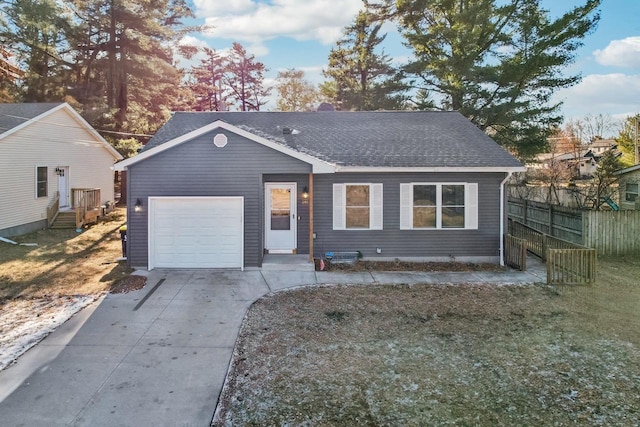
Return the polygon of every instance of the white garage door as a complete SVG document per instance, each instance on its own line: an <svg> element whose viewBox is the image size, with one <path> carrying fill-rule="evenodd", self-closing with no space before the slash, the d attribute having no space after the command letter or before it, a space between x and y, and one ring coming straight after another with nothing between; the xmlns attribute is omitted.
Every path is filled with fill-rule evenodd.
<svg viewBox="0 0 640 427"><path fill-rule="evenodd" d="M149 269L158 268L243 268L243 197L150 197L149 202Z"/></svg>

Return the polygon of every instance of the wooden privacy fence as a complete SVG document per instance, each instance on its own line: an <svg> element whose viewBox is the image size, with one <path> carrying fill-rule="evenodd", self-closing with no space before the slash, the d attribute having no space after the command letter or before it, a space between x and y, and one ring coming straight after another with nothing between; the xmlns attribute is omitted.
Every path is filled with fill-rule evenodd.
<svg viewBox="0 0 640 427"><path fill-rule="evenodd" d="M596 248L599 254L606 255L640 254L640 211L626 210L628 211L586 211L584 214L584 226L583 237L584 245L589 247Z"/></svg>
<svg viewBox="0 0 640 427"><path fill-rule="evenodd" d="M509 233L516 238L525 240L526 250L541 258L547 264L547 284L586 284L595 282L596 250L547 235L516 221L509 219Z"/></svg>
<svg viewBox="0 0 640 427"><path fill-rule="evenodd" d="M547 235L557 237L563 240L579 244L583 244L583 219L582 210L521 199L516 199L510 198L508 203L509 217Z"/></svg>
<svg viewBox="0 0 640 427"><path fill-rule="evenodd" d="M602 211L580 210L519 199L510 198L508 202L509 218L525 225L538 232L586 247L595 249L600 255L640 254L640 210L612 211ZM527 239L531 252L532 241ZM541 257L539 253L533 252Z"/></svg>

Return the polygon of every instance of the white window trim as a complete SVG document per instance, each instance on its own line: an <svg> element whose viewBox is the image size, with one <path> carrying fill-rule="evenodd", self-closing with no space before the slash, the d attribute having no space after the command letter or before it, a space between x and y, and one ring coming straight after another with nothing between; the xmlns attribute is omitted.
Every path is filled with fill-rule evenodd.
<svg viewBox="0 0 640 427"><path fill-rule="evenodd" d="M478 228L478 183L456 182L414 182L410 183L400 183L400 230L472 230ZM436 186L436 227L424 228L426 227L415 228L413 225L413 189L414 185L425 185ZM460 228L448 227L442 227L442 186L447 185L463 185L465 190L465 202L464 206L465 212L465 226Z"/></svg>
<svg viewBox="0 0 640 427"><path fill-rule="evenodd" d="M383 230L383 183L337 183L333 185L333 230L365 231L372 230ZM346 228L346 186L369 186L369 228Z"/></svg>
<svg viewBox="0 0 640 427"><path fill-rule="evenodd" d="M34 195L35 199L48 198L49 196L49 167L46 165L35 164L34 169L34 173L35 177L34 182ZM38 169L40 168L46 168L46 194L43 196L38 196Z"/></svg>

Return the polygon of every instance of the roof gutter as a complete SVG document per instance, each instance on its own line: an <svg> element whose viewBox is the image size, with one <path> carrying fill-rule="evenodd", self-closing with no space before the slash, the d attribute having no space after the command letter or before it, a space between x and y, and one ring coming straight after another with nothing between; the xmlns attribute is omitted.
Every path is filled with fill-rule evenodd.
<svg viewBox="0 0 640 427"><path fill-rule="evenodd" d="M504 189L506 183L514 173L509 171L504 179L500 184L500 233L499 231L500 239L499 245L500 259L500 265L503 266L505 265L504 252L504 237L505 213L505 195Z"/></svg>
<svg viewBox="0 0 640 427"><path fill-rule="evenodd" d="M517 172L525 172L526 168L522 166L518 167L489 166L483 167L455 166L443 166L421 167L397 167L375 166L338 166L334 169L336 173L357 173L375 173L379 172L384 173L399 173L403 172L414 173L461 172L461 173L476 172L486 172L491 173L500 172L506 172L510 174Z"/></svg>

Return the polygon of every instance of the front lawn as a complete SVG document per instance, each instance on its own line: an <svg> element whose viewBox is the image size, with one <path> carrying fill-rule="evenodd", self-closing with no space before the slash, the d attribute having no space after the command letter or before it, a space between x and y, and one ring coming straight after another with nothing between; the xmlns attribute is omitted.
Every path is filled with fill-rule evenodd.
<svg viewBox="0 0 640 427"><path fill-rule="evenodd" d="M237 344L228 383L223 392L215 425L307 425L312 426L387 425L391 426L458 425L601 425L636 426L640 417L640 278L640 262L634 258L600 261L598 284L589 287L505 286L480 285L434 286L344 286L301 289L272 295L257 302L249 312Z"/></svg>
<svg viewBox="0 0 640 427"><path fill-rule="evenodd" d="M0 241L0 304L15 298L29 298L49 296L89 295L108 291L113 283L131 271L124 262L117 262L117 258L122 255L119 229L126 221L124 208L118 208L95 224L79 233L72 229L64 230L47 229L12 238L16 242L36 246L14 245Z"/></svg>
<svg viewBox="0 0 640 427"><path fill-rule="evenodd" d="M15 362L19 356L35 345L66 320L108 291L120 292L144 285L145 278L138 276L130 276L131 269L118 259L122 255L119 229L125 222L125 209L120 208L104 217L97 223L79 233L74 230L60 230L48 229L12 238L16 242L24 245L0 242L0 371Z"/></svg>

